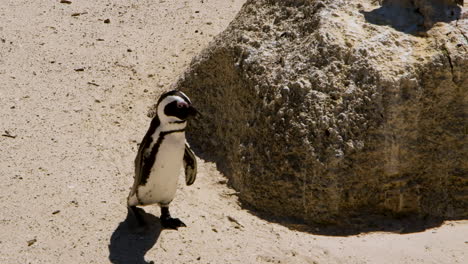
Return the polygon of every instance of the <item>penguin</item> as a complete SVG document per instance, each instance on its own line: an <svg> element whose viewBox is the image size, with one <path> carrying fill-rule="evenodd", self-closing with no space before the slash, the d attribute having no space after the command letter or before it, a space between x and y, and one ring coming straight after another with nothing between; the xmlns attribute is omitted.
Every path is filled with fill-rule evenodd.
<svg viewBox="0 0 468 264"><path fill-rule="evenodd" d="M161 214L160 219L162 227L166 229L176 229L187 226L182 221L177 218L172 218L169 211L169 205L174 198L177 187L180 170L184 165L185 173L185 181L188 186L193 184L196 178L197 170L197 165L195 155L186 142L185 131L188 119L198 114L198 112L193 106L189 98L182 91L172 90L161 95L157 103L156 109L157 111L156 115L152 120L150 126L141 143L135 161L135 170L134 183L128 197L127 202L129 213L133 215L139 225L142 226L145 224L142 216L136 207L154 204L158 204L161 209Z"/></svg>

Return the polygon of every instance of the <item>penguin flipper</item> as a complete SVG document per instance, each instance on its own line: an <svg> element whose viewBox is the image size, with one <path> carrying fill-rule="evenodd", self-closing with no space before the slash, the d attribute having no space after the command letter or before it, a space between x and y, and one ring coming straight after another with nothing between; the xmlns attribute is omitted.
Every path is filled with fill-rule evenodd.
<svg viewBox="0 0 468 264"><path fill-rule="evenodd" d="M149 173L150 167L145 166L145 153L149 148L152 142L152 135L157 128L161 124L157 115L152 121L149 129L145 135L139 147L137 155L134 162L135 164L135 168L134 183L132 188L128 197L128 202L132 196L136 194L138 187L142 182L146 182ZM147 162L149 166L149 162Z"/></svg>
<svg viewBox="0 0 468 264"><path fill-rule="evenodd" d="M136 155L135 162L135 168L134 183L128 197L128 202L132 196L136 194L138 186L139 186L142 178L142 173L144 157L144 150L146 145L147 147L148 140L146 140L146 136L140 145L137 156Z"/></svg>
<svg viewBox="0 0 468 264"><path fill-rule="evenodd" d="M193 184L196 178L197 170L197 164L196 157L192 150L190 148L186 142L185 146L185 150L183 159L184 163L185 173L186 179L186 183L188 186Z"/></svg>

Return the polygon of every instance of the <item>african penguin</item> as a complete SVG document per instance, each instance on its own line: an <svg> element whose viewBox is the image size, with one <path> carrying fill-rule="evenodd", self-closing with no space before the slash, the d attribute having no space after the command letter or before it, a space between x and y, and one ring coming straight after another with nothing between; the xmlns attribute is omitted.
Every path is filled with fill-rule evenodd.
<svg viewBox="0 0 468 264"><path fill-rule="evenodd" d="M176 218L171 218L169 211L169 206L175 195L177 187L180 170L183 164L185 168L186 185L191 185L195 180L197 171L197 167L195 155L186 143L185 134L185 130L188 118L197 114L199 112L193 107L189 98L184 93L175 90L164 93L159 99L157 105L157 113L151 122L150 127L143 139L139 147L138 153L135 160L135 174L134 183L127 200L129 213L133 214L139 225L145 225L142 217L135 206L140 206L154 204L158 204L161 208L161 223L164 228L175 229L186 226L183 222Z"/></svg>

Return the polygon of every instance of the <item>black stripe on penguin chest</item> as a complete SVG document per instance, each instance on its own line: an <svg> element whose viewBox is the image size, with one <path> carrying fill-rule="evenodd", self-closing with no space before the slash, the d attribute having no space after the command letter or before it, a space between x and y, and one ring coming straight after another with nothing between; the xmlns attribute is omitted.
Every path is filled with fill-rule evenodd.
<svg viewBox="0 0 468 264"><path fill-rule="evenodd" d="M155 164L156 156L160 148L161 144L166 136L173 133L180 133L185 131L185 129L180 129L178 130L174 130L162 132L159 135L158 139L151 150L150 154L146 156L144 156L142 174L140 185L146 185L147 182L150 174L150 172L154 164Z"/></svg>

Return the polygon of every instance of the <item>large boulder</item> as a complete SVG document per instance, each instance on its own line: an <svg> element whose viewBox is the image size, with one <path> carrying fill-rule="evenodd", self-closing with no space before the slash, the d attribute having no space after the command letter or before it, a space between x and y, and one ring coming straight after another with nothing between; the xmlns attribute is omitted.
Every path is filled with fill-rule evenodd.
<svg viewBox="0 0 468 264"><path fill-rule="evenodd" d="M230 26L193 60L190 67L174 87L188 93L204 117L190 124L189 141L203 156L216 161L244 202L258 209L278 215L298 218L310 223L346 224L359 222L373 215L387 216L406 215L464 218L468 217L468 155L467 151L468 27L466 9L459 5L462 1L410 0L377 1L293 0L248 0Z"/></svg>

